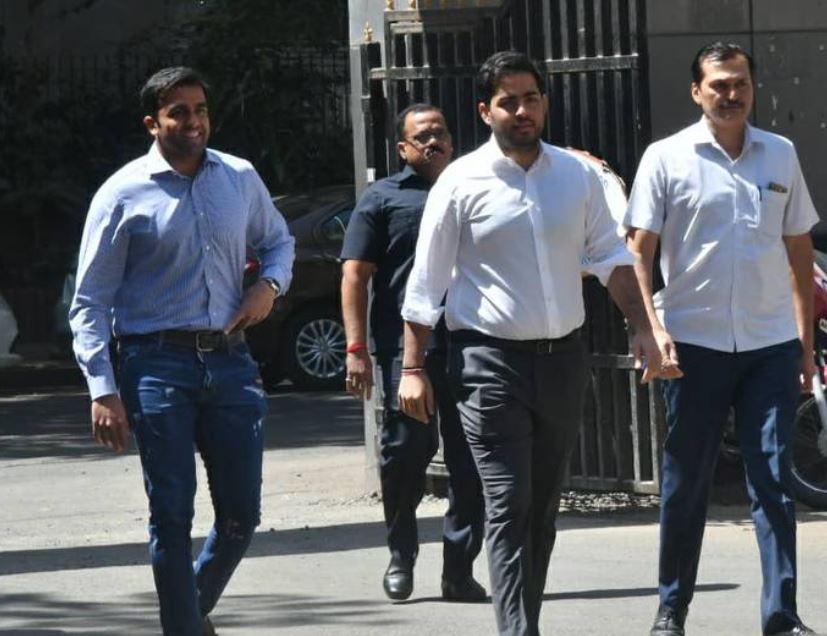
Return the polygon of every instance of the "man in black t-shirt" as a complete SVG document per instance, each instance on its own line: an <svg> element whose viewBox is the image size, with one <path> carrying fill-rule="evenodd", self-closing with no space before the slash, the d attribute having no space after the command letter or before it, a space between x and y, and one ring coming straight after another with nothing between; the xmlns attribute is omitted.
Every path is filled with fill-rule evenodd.
<svg viewBox="0 0 827 636"><path fill-rule="evenodd" d="M401 375L422 370L403 370L401 363L403 324L400 314L418 235L420 219L430 187L450 161L453 148L443 113L431 104L413 104L400 113L397 120L398 152L406 165L402 171L375 183L365 192L354 211L346 233L343 249L342 305L348 344L346 389L356 397L369 399L374 380L370 352L375 353L383 397L384 414L380 439L381 452L380 473L384 509L391 560L382 583L390 599L407 599L413 591L413 567L419 550L415 511L424 493L426 469L438 447L436 421L424 424L405 415L398 408L397 393ZM472 566L482 544L484 512L480 481L461 427L455 402L446 384L444 338L438 336L427 356L426 369L435 389L445 460L449 473L449 506L444 520L442 591L443 599L458 601L483 601L487 591L472 577ZM371 281L373 295L370 312L371 344L367 342L368 288Z"/></svg>

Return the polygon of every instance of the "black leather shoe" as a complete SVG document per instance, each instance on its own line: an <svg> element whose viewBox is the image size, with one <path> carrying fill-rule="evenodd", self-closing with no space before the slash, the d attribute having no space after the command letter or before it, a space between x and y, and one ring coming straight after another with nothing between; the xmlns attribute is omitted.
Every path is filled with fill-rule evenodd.
<svg viewBox="0 0 827 636"><path fill-rule="evenodd" d="M393 600L405 600L411 596L413 589L413 565L393 557L385 573L383 580L384 591L388 597Z"/></svg>
<svg viewBox="0 0 827 636"><path fill-rule="evenodd" d="M819 636L819 634L802 623L788 630L776 632L773 632L767 636Z"/></svg>
<svg viewBox="0 0 827 636"><path fill-rule="evenodd" d="M650 632L650 636L684 636L684 624L687 612L686 609L682 610L676 610L666 607L660 607Z"/></svg>
<svg viewBox="0 0 827 636"><path fill-rule="evenodd" d="M473 603L486 601L487 597L487 593L484 587L471 576L459 582L453 582L443 579L441 586L443 599L448 601Z"/></svg>

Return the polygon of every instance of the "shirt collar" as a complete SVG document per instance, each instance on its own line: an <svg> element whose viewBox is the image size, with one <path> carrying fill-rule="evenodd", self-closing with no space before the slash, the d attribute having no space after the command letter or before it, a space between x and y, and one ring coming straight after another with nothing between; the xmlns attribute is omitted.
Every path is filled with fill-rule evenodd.
<svg viewBox="0 0 827 636"><path fill-rule="evenodd" d="M691 129L692 139L696 145L709 144L714 146L720 149L720 145L715 139L709 126L705 114L700 119ZM746 126L743 149L741 155L743 156L753 144L762 142L755 133L754 129L747 121Z"/></svg>
<svg viewBox="0 0 827 636"><path fill-rule="evenodd" d="M505 167L524 169L512 159L506 156L503 152L492 133L490 138L484 147L491 164L492 168ZM536 169L550 166L552 161L551 146L541 141L540 144L540 153L533 163L526 172Z"/></svg>
<svg viewBox="0 0 827 636"><path fill-rule="evenodd" d="M403 169L391 176L393 180L401 184L409 181L415 184L428 186L429 185L425 179L420 175L409 165L405 164Z"/></svg>
<svg viewBox="0 0 827 636"><path fill-rule="evenodd" d="M167 173L173 173L178 174L161 153L157 142L154 141L146 155L146 164L147 171L150 176ZM220 163L212 150L206 148L205 157L205 163Z"/></svg>

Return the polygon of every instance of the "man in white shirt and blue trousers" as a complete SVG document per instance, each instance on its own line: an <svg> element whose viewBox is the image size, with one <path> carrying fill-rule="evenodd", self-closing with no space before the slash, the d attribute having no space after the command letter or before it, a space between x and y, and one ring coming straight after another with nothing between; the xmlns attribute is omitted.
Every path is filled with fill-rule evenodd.
<svg viewBox="0 0 827 636"><path fill-rule="evenodd" d="M684 375L664 382L668 429L663 451L659 581L660 603L651 636L681 636L696 580L710 488L723 429L732 408L745 469L762 566L761 627L765 636L813 634L801 621L796 609L796 566L795 511L789 488L792 423L801 389L808 390L813 376L812 293L813 260L810 230L818 220L791 141L748 124L754 97L754 69L751 57L738 46L718 42L700 49L692 65L691 96L704 112L700 121L650 146L640 162L624 224L630 228L631 249L640 255L638 273L653 328ZM653 298L652 267L658 242L664 286Z"/></svg>
<svg viewBox="0 0 827 636"><path fill-rule="evenodd" d="M141 92L142 120L154 142L147 154L125 165L105 182L91 202L81 245L76 290L70 314L76 357L90 387L92 430L97 441L120 452L126 449L131 428L138 446L149 505L150 552L164 635L208 636L214 633L209 615L249 545L260 516L264 414L266 403L259 372L244 340L243 329L267 317L279 292L290 285L295 243L261 179L248 161L206 148L210 130L206 86L199 74L185 67L171 67L150 76ZM216 520L193 567L190 536L196 481L193 445L198 449L205 466ZM247 248L255 250L261 262L262 278L244 291L242 285ZM118 345L118 382L108 350L113 332Z"/></svg>
<svg viewBox="0 0 827 636"><path fill-rule="evenodd" d="M488 59L479 70L479 114L494 133L487 143L448 166L432 188L425 208L402 313L406 323L402 378L399 391L400 407L409 415L425 423L434 409L433 391L422 369L429 333L444 311L449 334L449 377L458 402L463 427L482 480L486 509L486 536L493 602L500 635L531 636L539 633L539 617L549 561L556 534L555 524L566 468L582 416L587 364L580 329L584 319L581 272L583 262L607 287L635 329L633 351L649 360L646 379L660 373L661 354L650 328L632 266L633 258L617 233L596 174L571 152L540 142L548 107L544 80L530 60L518 52L500 52Z"/></svg>

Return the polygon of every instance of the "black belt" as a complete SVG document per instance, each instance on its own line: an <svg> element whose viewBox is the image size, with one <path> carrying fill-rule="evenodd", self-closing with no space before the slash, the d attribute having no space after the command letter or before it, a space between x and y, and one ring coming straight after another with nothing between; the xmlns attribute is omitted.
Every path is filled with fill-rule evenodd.
<svg viewBox="0 0 827 636"><path fill-rule="evenodd" d="M143 334L133 334L121 336L118 341L127 342L141 340L156 340L159 344L168 343L193 348L200 352L208 352L218 350L226 350L230 347L245 341L243 330L227 334L222 331L210 330L193 331L183 330L164 330Z"/></svg>
<svg viewBox="0 0 827 636"><path fill-rule="evenodd" d="M495 337L473 330L458 330L449 332L449 341L461 344L476 344L495 347L507 350L523 351L538 354L548 354L560 351L573 349L581 344L581 329L577 328L568 334L559 338L547 339L515 340Z"/></svg>

